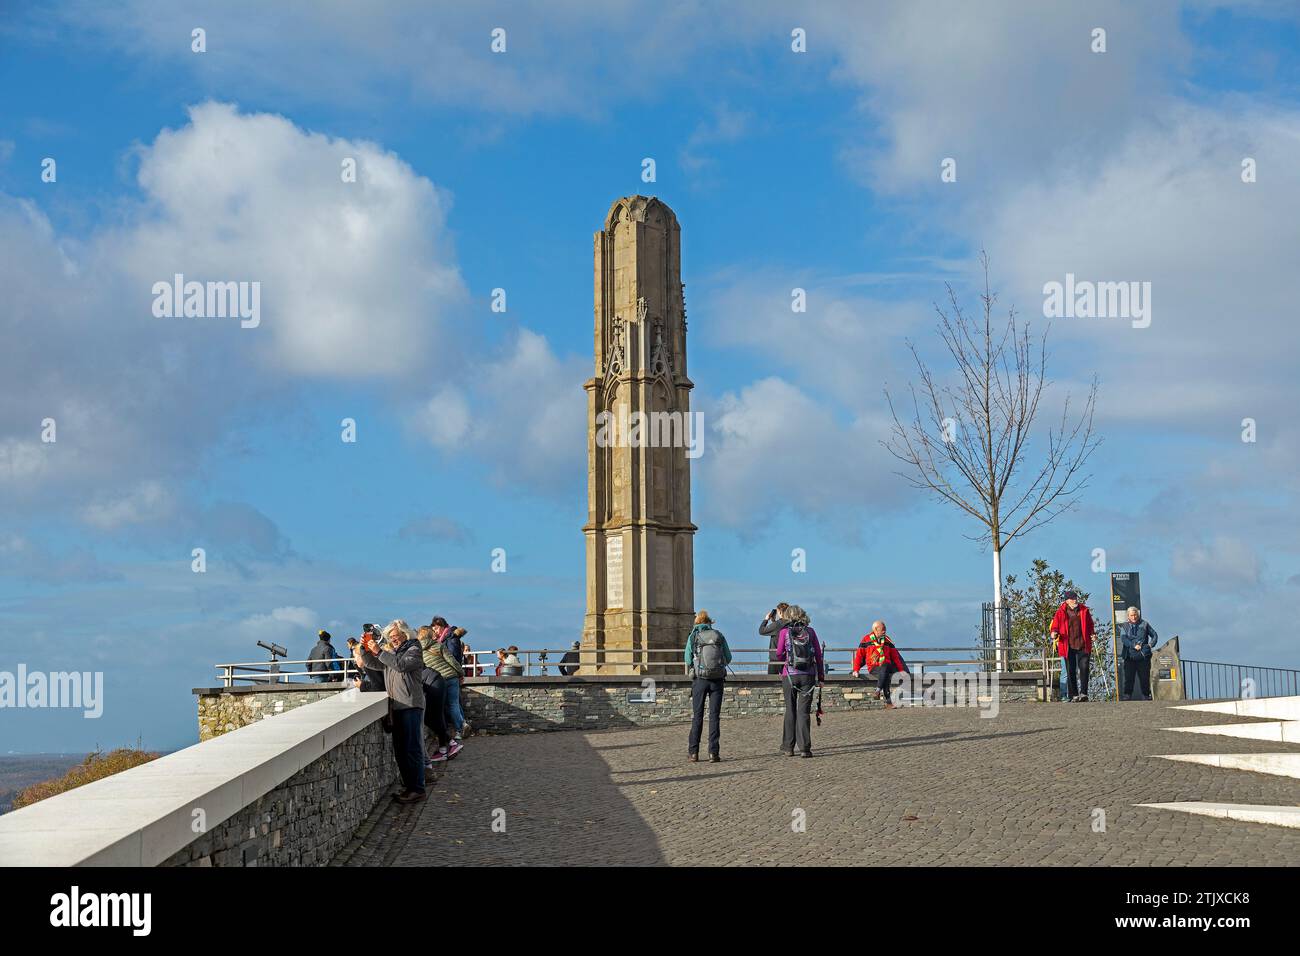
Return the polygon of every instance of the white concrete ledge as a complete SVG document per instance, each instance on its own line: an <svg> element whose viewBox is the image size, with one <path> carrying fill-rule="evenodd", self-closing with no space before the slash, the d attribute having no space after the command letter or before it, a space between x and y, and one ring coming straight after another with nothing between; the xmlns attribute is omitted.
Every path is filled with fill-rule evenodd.
<svg viewBox="0 0 1300 956"><path fill-rule="evenodd" d="M1201 704L1179 705L1174 709L1226 714L1244 717L1252 717L1283 720L1300 720L1300 695L1286 697L1263 697Z"/></svg>
<svg viewBox="0 0 1300 956"><path fill-rule="evenodd" d="M1232 804L1205 802L1176 802L1174 803L1162 803L1140 804L1138 806L1242 821L1284 826L1295 828L1300 827L1300 807Z"/></svg>
<svg viewBox="0 0 1300 956"><path fill-rule="evenodd" d="M1300 743L1300 721L1284 721L1278 720L1246 723L1162 728L1169 731L1184 733L1220 735L1248 739L1255 739L1289 743Z"/></svg>
<svg viewBox="0 0 1300 956"><path fill-rule="evenodd" d="M202 810L208 832L388 712L384 693L345 692L272 716L137 767L0 816L0 866L155 866L197 838L194 810Z"/></svg>
<svg viewBox="0 0 1300 956"><path fill-rule="evenodd" d="M1281 776L1300 778L1300 753L1248 753L1244 754L1201 754L1157 755L1162 759L1199 764L1221 768L1243 770Z"/></svg>

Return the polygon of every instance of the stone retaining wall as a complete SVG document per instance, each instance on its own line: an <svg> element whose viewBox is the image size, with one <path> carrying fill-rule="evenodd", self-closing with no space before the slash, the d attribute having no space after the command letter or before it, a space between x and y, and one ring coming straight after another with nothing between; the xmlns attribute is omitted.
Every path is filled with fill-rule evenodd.
<svg viewBox="0 0 1300 956"><path fill-rule="evenodd" d="M397 772L390 737L383 732L380 721L375 721L324 755L163 862L161 866L301 866L326 865L347 843L378 801L390 794ZM300 693L302 704L321 699L319 694Z"/></svg>
<svg viewBox="0 0 1300 956"><path fill-rule="evenodd" d="M195 688L198 701L199 740L204 741L274 715L333 695L340 689L339 685L284 685L219 688Z"/></svg>
<svg viewBox="0 0 1300 956"><path fill-rule="evenodd" d="M463 710L475 733L514 733L572 729L605 729L688 722L691 716L691 680L683 675L655 677L652 693L639 676L466 678L462 695ZM724 718L783 714L785 693L779 676L746 675L726 681L722 713ZM822 696L823 709L828 713L883 707L874 697L874 687L860 680L833 677L825 685ZM984 705L991 706L991 695L1000 701L1037 699L1037 679L1009 678L1000 679L995 693L986 695ZM977 706L976 694L970 694L970 706Z"/></svg>
<svg viewBox="0 0 1300 956"><path fill-rule="evenodd" d="M599 675L595 676L494 677L465 678L461 704L474 732L495 734L577 729L605 729L688 722L691 715L691 679L683 675L657 676L651 694L640 676ZM197 688L201 741L337 693L336 689L300 684L269 687ZM725 718L782 714L785 708L781 678L762 674L746 674L727 679L722 713ZM874 699L874 685L848 677L831 676L823 689L823 707L826 712L878 708L884 705ZM1041 681L1031 674L1001 674L995 691L987 687L967 692L968 706L977 706L981 694L987 707L993 695L999 702L1039 699ZM930 672L924 679L943 677L942 672Z"/></svg>

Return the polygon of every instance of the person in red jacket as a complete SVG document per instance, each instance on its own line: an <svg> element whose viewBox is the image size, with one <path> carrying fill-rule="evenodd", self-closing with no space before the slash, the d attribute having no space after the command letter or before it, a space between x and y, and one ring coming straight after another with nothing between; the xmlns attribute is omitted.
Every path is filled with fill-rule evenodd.
<svg viewBox="0 0 1300 956"><path fill-rule="evenodd" d="M853 660L852 673L855 678L860 676L860 671L879 672L878 684L876 698L885 700L886 709L893 709L894 705L889 696L890 686L894 673L908 673L906 665L891 639L886 632L886 625L883 620L873 621L871 632L862 639Z"/></svg>
<svg viewBox="0 0 1300 956"><path fill-rule="evenodd" d="M1050 632L1057 644L1057 650L1067 669L1067 697L1070 702L1086 702L1088 698L1089 673L1094 624L1088 607L1079 601L1077 593L1071 590L1064 593L1064 600L1054 615Z"/></svg>

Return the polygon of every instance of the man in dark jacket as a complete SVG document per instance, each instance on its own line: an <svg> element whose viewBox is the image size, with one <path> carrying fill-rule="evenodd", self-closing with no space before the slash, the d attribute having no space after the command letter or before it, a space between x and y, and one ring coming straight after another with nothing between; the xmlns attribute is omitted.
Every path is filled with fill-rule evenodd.
<svg viewBox="0 0 1300 956"><path fill-rule="evenodd" d="M767 670L768 675L781 675L783 664L774 660L774 654L781 630L784 625L782 618L789 605L782 601L768 614L760 624L759 629L760 636L769 636L769 664Z"/></svg>
<svg viewBox="0 0 1300 956"><path fill-rule="evenodd" d="M1132 699L1134 676L1138 681L1141 695L1140 699L1151 700L1150 677L1150 663L1153 646L1158 639L1156 631L1147 621L1143 620L1139 608L1129 607L1127 611L1127 622L1121 626L1123 681L1120 699Z"/></svg>
<svg viewBox="0 0 1300 956"><path fill-rule="evenodd" d="M318 634L318 641L308 656L307 670L313 674L313 680L317 682L336 682L342 680L342 664L331 642L331 635L326 630L320 630Z"/></svg>
<svg viewBox="0 0 1300 956"><path fill-rule="evenodd" d="M422 650L416 636L404 620L394 620L384 631L386 643L382 650L371 634L362 643L363 664L368 668L383 667L391 711L393 747L404 789L393 798L402 803L414 803L425 799L425 758L423 738L423 712L425 697L422 675L425 668Z"/></svg>
<svg viewBox="0 0 1300 956"><path fill-rule="evenodd" d="M576 673L579 668L580 662L580 642L575 641L571 646L571 649L562 656L559 666L560 673L564 676L570 676Z"/></svg>

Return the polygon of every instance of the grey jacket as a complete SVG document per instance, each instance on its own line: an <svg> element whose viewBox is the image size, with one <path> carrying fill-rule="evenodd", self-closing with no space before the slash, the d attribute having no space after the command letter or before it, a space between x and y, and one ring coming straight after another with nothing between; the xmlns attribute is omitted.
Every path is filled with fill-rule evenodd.
<svg viewBox="0 0 1300 956"><path fill-rule="evenodd" d="M373 656L363 646L361 653L364 665L368 668L384 670L387 693L395 709L424 708L425 702L422 674L425 668L421 647L418 640L412 639L404 642L395 652L386 649Z"/></svg>

